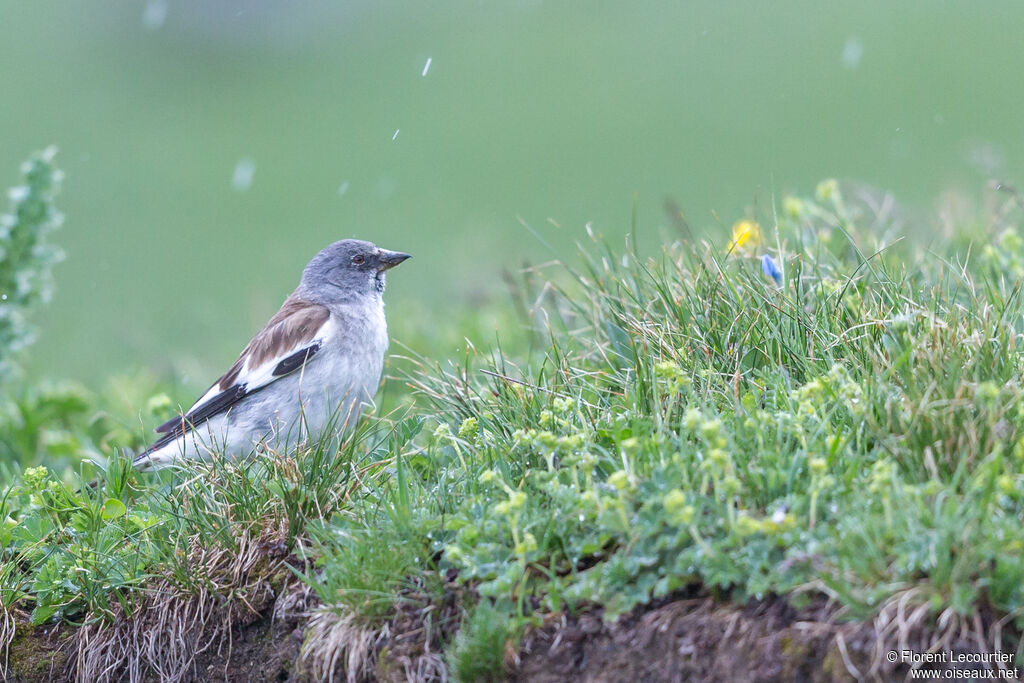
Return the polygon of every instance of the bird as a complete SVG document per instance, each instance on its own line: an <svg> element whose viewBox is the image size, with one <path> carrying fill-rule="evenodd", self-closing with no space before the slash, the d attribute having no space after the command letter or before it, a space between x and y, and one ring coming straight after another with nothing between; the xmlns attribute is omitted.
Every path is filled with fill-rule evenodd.
<svg viewBox="0 0 1024 683"><path fill-rule="evenodd" d="M411 258L409 254L383 249L368 241L345 239L325 247L305 266L299 284L261 331L254 336L233 364L188 410L157 427L158 438L133 459L133 466L142 471L169 468L185 460L208 460L219 454L232 458L243 457L271 441L288 444L304 438L316 439L333 430L343 433L353 427L364 407L371 404L381 380L384 358L389 343L383 301L386 271Z"/></svg>

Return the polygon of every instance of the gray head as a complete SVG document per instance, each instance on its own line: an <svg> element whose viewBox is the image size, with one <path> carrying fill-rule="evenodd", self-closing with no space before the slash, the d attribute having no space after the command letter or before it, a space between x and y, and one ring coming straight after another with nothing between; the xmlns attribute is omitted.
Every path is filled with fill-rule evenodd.
<svg viewBox="0 0 1024 683"><path fill-rule="evenodd" d="M349 239L336 242L325 248L314 257L305 268L296 293L306 299L319 303L340 302L370 296L380 296L385 287L385 271L405 261L410 255L380 248L367 241Z"/></svg>

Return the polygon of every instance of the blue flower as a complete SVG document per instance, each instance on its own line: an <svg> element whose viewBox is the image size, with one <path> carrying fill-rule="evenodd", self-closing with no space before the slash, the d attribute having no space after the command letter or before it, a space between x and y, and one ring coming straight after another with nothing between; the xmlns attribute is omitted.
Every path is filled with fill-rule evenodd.
<svg viewBox="0 0 1024 683"><path fill-rule="evenodd" d="M774 260L770 255L766 254L761 257L761 267L764 274L774 280L777 285L782 285L782 274L778 266Z"/></svg>

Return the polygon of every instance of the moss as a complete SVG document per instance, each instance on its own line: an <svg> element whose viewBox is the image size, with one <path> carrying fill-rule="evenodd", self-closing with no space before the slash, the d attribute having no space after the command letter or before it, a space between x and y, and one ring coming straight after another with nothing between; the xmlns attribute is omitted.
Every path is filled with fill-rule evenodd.
<svg viewBox="0 0 1024 683"><path fill-rule="evenodd" d="M17 631L9 649L8 665L9 669L8 674L10 680L27 683L44 682L57 680L53 674L63 672L68 655L61 647L70 636L69 632L60 627L34 627L26 621L18 624Z"/></svg>
<svg viewBox="0 0 1024 683"><path fill-rule="evenodd" d="M821 671L823 675L823 680L834 681L849 680L849 673L841 653L834 643L825 654L821 662ZM859 668L861 663L855 662ZM863 672L865 668L859 669Z"/></svg>
<svg viewBox="0 0 1024 683"><path fill-rule="evenodd" d="M400 680L403 672L401 664L394 657L389 646L387 644L378 651L375 673L376 679L380 681L391 681Z"/></svg>
<svg viewBox="0 0 1024 683"><path fill-rule="evenodd" d="M810 642L796 639L789 635L779 637L780 648L782 655L782 680L802 680L807 673L808 664L817 657Z"/></svg>

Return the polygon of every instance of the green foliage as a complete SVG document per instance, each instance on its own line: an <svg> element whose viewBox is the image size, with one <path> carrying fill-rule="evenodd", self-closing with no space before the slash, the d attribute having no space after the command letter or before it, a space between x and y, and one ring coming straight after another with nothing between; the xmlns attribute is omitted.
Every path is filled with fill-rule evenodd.
<svg viewBox="0 0 1024 683"><path fill-rule="evenodd" d="M845 202L836 184L822 184L817 201L788 199L772 250L784 271L781 290L761 272L755 251L728 254L697 245L671 245L657 260L612 251L596 237L582 270L555 281L547 352L518 368L499 355L481 376L462 366L442 375L424 368L417 381L421 393L431 398L443 419L431 445L425 490L446 492L434 503L443 516L444 558L484 596L554 610L597 602L608 618L697 582L739 601L817 584L860 617L869 617L887 600L909 589L932 609L968 614L987 601L1008 614L1020 609L1023 551L1019 520L1024 511L1024 397L1018 341L1024 316L1011 261L995 278L890 247L885 234L866 234L866 208Z"/></svg>
<svg viewBox="0 0 1024 683"><path fill-rule="evenodd" d="M355 434L263 453L253 460L183 464L179 472L139 477L113 454L139 437L117 416L144 406L143 419L158 421L174 403L146 382L120 382L100 397L62 386L26 391L11 404L0 437L13 462L65 463L111 456L97 488L88 487L91 465L62 478L33 467L0 500L0 598L5 608L32 608L35 621L113 618L117 607L129 612L147 582L160 579L187 594L249 595L233 584L225 558L245 555L248 573L265 557L285 558L324 604L377 628L414 601L424 614L441 602L445 581L458 580L465 620L445 655L453 676L462 681L504 676L504 655L526 625L549 613L601 606L607 620L696 584L732 600L820 591L867 620L892 599L967 618L985 608L1019 621L1024 605L1024 391L1020 347L1024 316L1016 251L989 253L974 270L898 243L866 206L845 199L838 184L825 182L812 199L786 198L774 232L751 226L731 247L674 243L653 259L610 248L595 234L578 270L560 266L543 281L534 273L519 283L521 313L533 323L516 331L518 351L479 352L468 342L463 359L446 367L412 357L405 414L368 417ZM780 269L766 277L760 263L767 252ZM1000 245L1015 248L1011 234L1000 227ZM114 395L133 397L118 409Z"/></svg>
<svg viewBox="0 0 1024 683"><path fill-rule="evenodd" d="M225 559L245 555L248 566L259 566L263 555L309 555L307 526L314 524L324 530L326 521L348 507L356 477L382 477L388 465L376 461L407 442L416 432L406 427L383 433L366 425L343 441L333 438L293 446L285 453L267 452L257 459L185 463L180 471L147 478L133 471L128 460L113 456L102 471L85 464L65 482L55 478L45 466L31 467L0 497L0 596L4 608L31 606L35 624L58 618L72 621L106 619L134 610L146 581L159 577L188 594L224 586ZM374 557L375 566L356 566L330 553L345 548L328 544L326 531L314 536L326 567L338 562L375 581L384 575L372 567L388 567L384 557ZM407 576L417 555L394 555L402 564L388 576ZM330 591L346 578L340 574L322 579L323 590Z"/></svg>
<svg viewBox="0 0 1024 683"><path fill-rule="evenodd" d="M127 461L114 460L103 475L102 486L95 490L87 486L77 492L52 477L46 467L36 467L25 470L21 483L9 489L0 501L0 540L3 584L0 595L4 609L26 602L33 603L32 620L36 625L55 618L73 620L114 616L114 605L129 610L133 594L145 578L145 570L159 554L157 550L159 515L144 502L133 502L134 495L128 483L132 474Z"/></svg>
<svg viewBox="0 0 1024 683"><path fill-rule="evenodd" d="M396 423L394 430L366 457L370 465L362 468L364 476L372 477L372 483L361 490L361 495L346 502L343 514L335 515L329 523L313 523L308 530L312 543L307 555L315 560L316 570L303 576L325 604L343 607L348 612L373 622L392 614L399 595L415 577L429 577L429 581L418 581L420 588L432 588L424 583L434 583L431 537L435 519L425 515L422 508L410 509L409 488L402 452L409 448L421 425L421 419L411 418Z"/></svg>
<svg viewBox="0 0 1024 683"><path fill-rule="evenodd" d="M61 225L63 218L53 204L62 176L52 163L57 149L52 147L34 155L22 165L23 184L10 189L8 193L11 203L11 213L0 215L0 379L9 378L13 368L13 354L33 342L34 334L24 317L34 305L48 301L52 292L52 266L63 258L62 252L47 242L47 235Z"/></svg>
<svg viewBox="0 0 1024 683"><path fill-rule="evenodd" d="M507 679L505 656L510 647L514 649L521 631L520 621L506 611L500 610L485 599L479 603L466 618L446 654L446 658L453 680L461 682L502 681Z"/></svg>
<svg viewBox="0 0 1024 683"><path fill-rule="evenodd" d="M316 559L316 571L305 577L315 590L323 603L340 607L370 622L377 622L393 613L401 590L410 580L430 564L429 550L421 535L402 534L397 526L386 523L374 526L339 516L329 525L311 527L311 535L314 543L309 554Z"/></svg>
<svg viewBox="0 0 1024 683"><path fill-rule="evenodd" d="M0 400L0 482L12 481L17 469L44 463L60 478L72 477L77 464L85 459L102 463L123 448L134 449L141 447L145 436L137 425L140 417L150 424L170 412L170 399L157 390L156 382L142 373L132 377L118 376L112 378L106 388L97 395L74 381L43 382L30 386L20 386L16 382Z"/></svg>
<svg viewBox="0 0 1024 683"><path fill-rule="evenodd" d="M4 415L0 419L0 466L6 469L9 464L17 463L26 466L46 460L52 464L56 461L78 461L86 455L82 439L89 433L88 416L92 410L90 397L84 388L72 383L61 383L29 388L19 396L0 403Z"/></svg>

